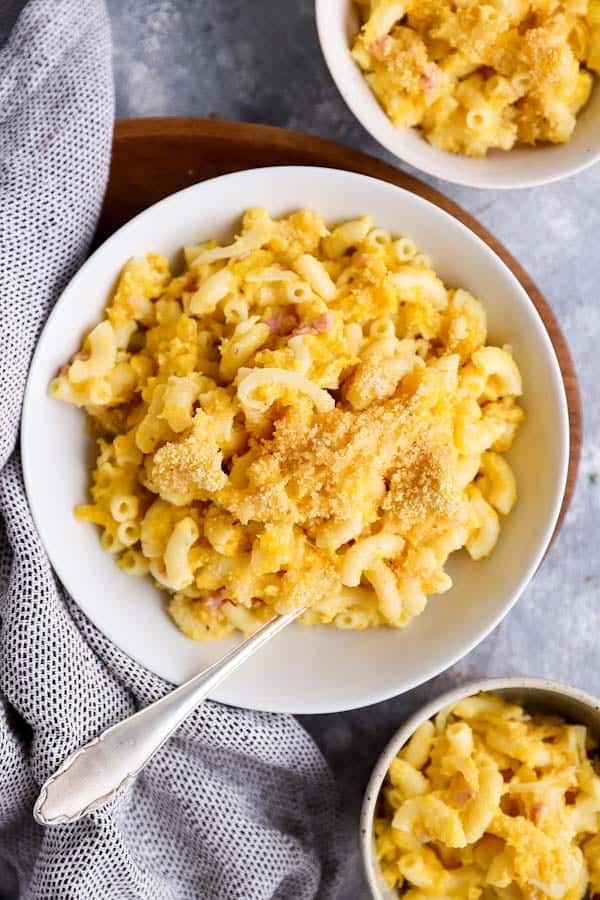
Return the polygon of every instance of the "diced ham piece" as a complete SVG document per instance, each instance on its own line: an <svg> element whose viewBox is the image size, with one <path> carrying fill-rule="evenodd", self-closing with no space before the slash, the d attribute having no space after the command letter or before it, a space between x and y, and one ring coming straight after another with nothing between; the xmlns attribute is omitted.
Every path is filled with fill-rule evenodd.
<svg viewBox="0 0 600 900"><path fill-rule="evenodd" d="M281 335L289 334L294 328L297 322L296 317L289 315L275 314L268 317L265 321L269 328L272 334Z"/></svg>
<svg viewBox="0 0 600 900"><path fill-rule="evenodd" d="M279 333L283 320L283 316L275 314L273 314L266 319L265 322L268 325L270 332L275 334Z"/></svg>
<svg viewBox="0 0 600 900"><path fill-rule="evenodd" d="M315 331L315 333L322 333L331 329L333 325L333 315L330 313L326 313L317 318L312 324Z"/></svg>
<svg viewBox="0 0 600 900"><path fill-rule="evenodd" d="M421 78L422 77L424 84L424 92L426 100L431 100L437 93L441 85L442 77L442 73L438 66L435 63L429 62L425 64Z"/></svg>
<svg viewBox="0 0 600 900"><path fill-rule="evenodd" d="M218 610L223 603L225 598L221 591L216 593L209 596L205 598L204 602L207 607L212 611Z"/></svg>
<svg viewBox="0 0 600 900"><path fill-rule="evenodd" d="M293 333L295 335L312 334L319 334L330 330L333 325L333 315L330 313L325 313L317 318L311 323L306 323L295 329Z"/></svg>
<svg viewBox="0 0 600 900"><path fill-rule="evenodd" d="M369 50L373 57L379 61L383 61L390 52L392 48L392 40L389 35L385 35L370 44Z"/></svg>

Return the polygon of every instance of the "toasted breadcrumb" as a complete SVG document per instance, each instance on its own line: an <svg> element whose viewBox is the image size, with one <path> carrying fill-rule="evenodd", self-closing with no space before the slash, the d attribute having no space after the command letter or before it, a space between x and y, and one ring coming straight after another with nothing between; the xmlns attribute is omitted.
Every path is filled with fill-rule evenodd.
<svg viewBox="0 0 600 900"><path fill-rule="evenodd" d="M218 445L208 432L203 434L199 431L197 418L195 428L190 435L179 441L168 442L158 449L154 456L151 472L151 478L159 494L167 499L172 495L192 496L204 492L216 492L227 484L227 477L221 467L223 457Z"/></svg>

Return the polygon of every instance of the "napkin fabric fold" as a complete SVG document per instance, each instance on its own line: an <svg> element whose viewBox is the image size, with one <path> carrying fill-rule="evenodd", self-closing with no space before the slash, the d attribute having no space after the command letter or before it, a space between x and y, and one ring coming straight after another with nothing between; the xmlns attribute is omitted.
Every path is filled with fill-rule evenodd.
<svg viewBox="0 0 600 900"><path fill-rule="evenodd" d="M315 745L293 717L258 713L207 703L194 713L128 789L115 801L77 823L43 829L32 819L32 807L40 786L70 751L115 721L160 697L170 686L125 656L86 619L55 577L35 529L25 497L18 448L19 420L30 357L50 308L85 257L94 231L108 174L113 114L110 27L103 0L30 0L0 51L0 861L16 875L19 897L42 900L85 900L102 897L112 900L271 900L327 900L336 894L337 863L334 790L331 776ZM53 447L48 446L48 478L53 476Z"/></svg>

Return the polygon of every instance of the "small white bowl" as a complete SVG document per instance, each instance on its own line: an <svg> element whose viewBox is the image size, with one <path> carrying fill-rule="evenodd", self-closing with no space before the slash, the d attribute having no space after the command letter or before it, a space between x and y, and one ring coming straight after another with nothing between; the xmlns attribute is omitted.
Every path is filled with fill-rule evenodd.
<svg viewBox="0 0 600 900"><path fill-rule="evenodd" d="M548 713L560 716L568 721L587 726L593 734L600 738L600 700L581 690L546 679L518 677L508 677L475 681L447 692L431 701L413 714L393 736L378 760L367 785L360 818L360 839L363 862L367 880L374 900L398 900L399 892L387 886L381 874L375 850L373 824L377 801L391 762L399 751L423 722L432 718L443 709L480 692L492 692L510 701L521 703L530 711Z"/></svg>
<svg viewBox="0 0 600 900"><path fill-rule="evenodd" d="M61 364L79 347L82 335L100 319L119 272L128 258L154 249L175 259L183 244L212 237L230 239L244 209L263 204L276 218L302 207L316 209L329 224L369 212L379 226L409 237L432 259L435 269L449 285L464 287L484 300L491 343L510 343L523 376L525 420L509 456L519 486L519 502L504 523L497 547L490 558L474 563L465 553L455 554L448 567L455 586L444 596L431 598L424 612L404 631L385 628L354 632L328 627L290 626L218 689L213 698L226 703L276 712L322 713L369 705L423 683L464 656L502 619L529 582L548 547L563 500L569 453L568 416L563 382L553 347L536 309L519 282L493 251L458 220L417 196L382 181L349 172L315 167L274 167L239 172L202 182L168 197L138 215L95 251L69 284L48 319L32 362L24 403L21 436L23 466L28 499L41 538L59 578L94 624L127 654L166 680L179 683L218 659L236 644L235 638L195 643L178 631L165 612L163 599L149 579L127 576L101 548L96 526L74 519L72 507L85 501L89 479L90 445L81 411L48 396L47 386Z"/></svg>
<svg viewBox="0 0 600 900"><path fill-rule="evenodd" d="M502 189L531 187L560 180L582 171L600 159L600 87L596 84L589 102L579 116L574 134L569 143L561 145L516 148L509 151L491 151L486 158L477 159L446 152L431 145L413 128L397 130L383 111L360 70L350 55L350 45L359 28L358 16L352 0L316 0L316 19L321 48L332 77L349 108L367 131L383 146L401 160L429 175L467 186L479 188Z"/></svg>

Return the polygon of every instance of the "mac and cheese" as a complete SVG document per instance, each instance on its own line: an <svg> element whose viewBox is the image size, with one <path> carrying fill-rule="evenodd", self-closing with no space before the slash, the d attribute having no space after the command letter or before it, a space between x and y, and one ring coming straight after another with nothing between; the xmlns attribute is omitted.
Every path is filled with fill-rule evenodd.
<svg viewBox="0 0 600 900"><path fill-rule="evenodd" d="M409 239L394 237L365 216L329 229L318 214L304 209L276 222L262 208L244 214L240 236L226 247L211 241L185 248L185 271L173 277L165 258L154 254L127 262L103 320L90 331L81 349L50 384L51 395L86 408L99 445L89 503L77 508L77 516L102 528L102 545L128 574L149 575L170 593L170 613L183 632L197 639L253 629L277 612L307 605L304 624L330 623L352 630L385 624L402 628L424 609L427 595L447 591L453 582L443 568L450 553L464 546L474 560L489 554L516 499L515 478L505 457L524 414L516 401L521 392L521 376L509 348L486 345L486 315L480 302L464 289L447 288Z"/></svg>
<svg viewBox="0 0 600 900"><path fill-rule="evenodd" d="M383 876L390 887L398 887L406 900L494 900L577 900L600 893L600 779L597 765L589 754L596 747L583 726L568 724L558 718L528 714L523 708L487 693L465 699L422 724L391 764L380 798L380 815L375 819L376 851Z"/></svg>
<svg viewBox="0 0 600 900"><path fill-rule="evenodd" d="M567 142L573 133L577 115L590 96L594 72L600 72L600 0L490 0L486 4L473 0L355 0L365 23L353 43L352 54L381 106L397 129L417 125L429 142L445 150L480 157L492 148L509 150L517 143Z"/></svg>

